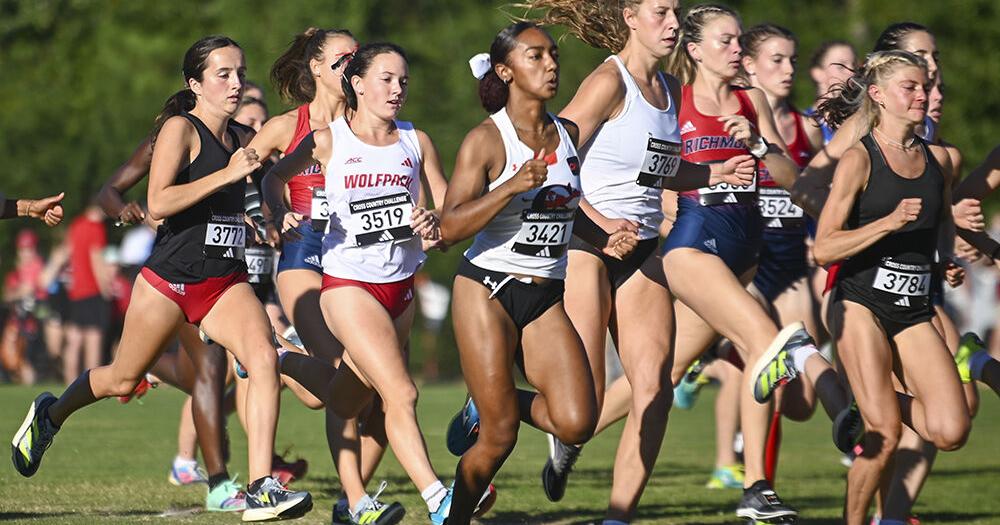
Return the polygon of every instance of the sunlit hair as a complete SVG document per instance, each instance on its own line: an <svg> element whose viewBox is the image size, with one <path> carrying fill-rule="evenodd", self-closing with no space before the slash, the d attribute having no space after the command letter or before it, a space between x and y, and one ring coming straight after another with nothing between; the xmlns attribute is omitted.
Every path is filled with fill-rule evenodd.
<svg viewBox="0 0 1000 525"><path fill-rule="evenodd" d="M531 21L543 26L559 25L565 27L569 33L592 47L608 50L615 53L620 52L625 46L629 38L630 31L624 20L623 12L625 8L637 9L641 5L643 0L531 0L515 4L513 8L523 8L527 12L533 12L532 17L521 20Z"/></svg>
<svg viewBox="0 0 1000 525"><path fill-rule="evenodd" d="M696 75L697 70L696 63L687 51L688 43L701 43L703 39L703 30L709 22L721 16L730 16L740 22L739 15L729 7L717 4L702 4L691 7L681 21L679 33L678 44L667 58L667 71L676 77L684 84L692 83Z"/></svg>
<svg viewBox="0 0 1000 525"><path fill-rule="evenodd" d="M884 86L885 81L895 72L902 67L919 67L926 72L928 63L922 58L909 52L894 50L876 52L869 54L864 64L845 83L835 86L836 95L824 100L818 107L818 113L823 120L835 129L855 113L861 114L863 135L879 123L879 108L868 92L870 86L875 85Z"/></svg>

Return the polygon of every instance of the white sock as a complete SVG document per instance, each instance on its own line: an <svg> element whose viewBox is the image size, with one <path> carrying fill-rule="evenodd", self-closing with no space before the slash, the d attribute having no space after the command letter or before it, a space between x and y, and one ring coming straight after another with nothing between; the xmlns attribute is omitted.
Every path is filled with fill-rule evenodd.
<svg viewBox="0 0 1000 525"><path fill-rule="evenodd" d="M351 510L351 516L356 517L364 510L370 505L371 500L370 496L366 494L363 498L361 498L355 506ZM345 504L349 505L350 504L345 501Z"/></svg>
<svg viewBox="0 0 1000 525"><path fill-rule="evenodd" d="M811 356L819 353L815 346L811 344L796 348L793 351L793 360L795 369L801 374L805 374L805 366L806 362Z"/></svg>
<svg viewBox="0 0 1000 525"><path fill-rule="evenodd" d="M969 359L970 377L974 380L981 380L981 376L984 366L993 358L990 354L984 350L981 350L974 353Z"/></svg>
<svg viewBox="0 0 1000 525"><path fill-rule="evenodd" d="M433 513L433 512L437 511L441 503L447 494L447 490L441 481L437 480L421 491L421 496L427 504L429 512Z"/></svg>
<svg viewBox="0 0 1000 525"><path fill-rule="evenodd" d="M182 467L192 467L197 465L197 459L191 459L183 458L180 456L176 456L173 461L173 465L175 468Z"/></svg>

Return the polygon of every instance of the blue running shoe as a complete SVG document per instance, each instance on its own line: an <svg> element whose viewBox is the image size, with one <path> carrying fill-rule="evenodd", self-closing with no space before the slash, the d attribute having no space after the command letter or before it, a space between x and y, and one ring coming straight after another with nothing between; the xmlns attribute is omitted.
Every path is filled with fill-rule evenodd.
<svg viewBox="0 0 1000 525"><path fill-rule="evenodd" d="M445 525L450 512L453 494L453 489L450 487L446 489L446 494L435 511L429 513L429 519L433 525Z"/></svg>
<svg viewBox="0 0 1000 525"><path fill-rule="evenodd" d="M234 357L233 366L234 373L241 379L248 379L248 374L246 370L240 362L239 360Z"/></svg>
<svg viewBox="0 0 1000 525"><path fill-rule="evenodd" d="M702 387L710 382L709 378L702 373L704 367L699 360L694 362L674 389L674 395L673 406L679 409L688 410L692 408L696 401Z"/></svg>
<svg viewBox="0 0 1000 525"><path fill-rule="evenodd" d="M462 410L454 416L449 425L446 436L447 446L448 450L454 455L460 457L470 448L474 445L478 438L480 423L480 419L478 411L471 397L469 397Z"/></svg>

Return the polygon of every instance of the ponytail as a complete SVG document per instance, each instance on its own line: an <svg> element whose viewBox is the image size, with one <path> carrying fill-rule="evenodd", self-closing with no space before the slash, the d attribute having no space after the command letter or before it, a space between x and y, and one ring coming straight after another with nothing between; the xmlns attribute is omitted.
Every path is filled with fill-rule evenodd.
<svg viewBox="0 0 1000 525"><path fill-rule="evenodd" d="M862 118L862 134L868 133L879 121L879 108L867 92L871 85L881 85L897 69L904 66L913 66L927 70L927 62L922 58L904 51L882 51L869 54L865 63L845 83L834 86L831 90L837 94L824 100L817 109L817 116L833 129L837 129L842 123L857 112Z"/></svg>
<svg viewBox="0 0 1000 525"><path fill-rule="evenodd" d="M195 106L196 100L196 96L188 87L177 92L168 98L164 104L163 108L156 118L151 136L151 144L154 145L159 132L166 121L170 118L192 110Z"/></svg>
<svg viewBox="0 0 1000 525"><path fill-rule="evenodd" d="M533 28L541 30L539 26L533 22L527 21L519 21L508 26L499 32L491 45L489 54L491 67L479 81L478 92L482 106L488 113L493 114L506 106L509 96L509 85L502 80L496 72L495 66L506 62L510 52L515 49L518 43L516 38L525 30Z"/></svg>
<svg viewBox="0 0 1000 525"><path fill-rule="evenodd" d="M630 31L624 20L623 12L626 7L635 11L643 0L529 0L513 6L517 8L524 8L526 12L541 10L540 16L531 20L542 26L562 25L569 33L592 47L618 53L624 48L630 36Z"/></svg>
<svg viewBox="0 0 1000 525"><path fill-rule="evenodd" d="M277 89L280 96L285 100L299 104L305 104L310 102L315 98L316 86L309 64L313 60L323 60L323 53L327 39L334 36L343 36L354 39L352 33L346 29L322 29L311 27L294 38L287 49L274 63L270 72L271 81Z"/></svg>

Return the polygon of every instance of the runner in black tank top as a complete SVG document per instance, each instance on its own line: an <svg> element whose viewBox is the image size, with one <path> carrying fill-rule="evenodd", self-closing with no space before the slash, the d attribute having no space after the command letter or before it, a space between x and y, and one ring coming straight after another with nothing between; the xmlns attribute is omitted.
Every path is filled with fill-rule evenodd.
<svg viewBox="0 0 1000 525"><path fill-rule="evenodd" d="M848 525L865 524L867 510L896 446L904 423L940 449L955 450L963 444L969 431L969 416L958 373L944 340L929 320L933 317L929 294L935 248L947 255L937 242L939 228L949 227L951 159L943 148L923 142L913 133L926 114L927 67L923 60L905 51L874 52L852 81L861 91L863 106L847 93L830 102L840 115L858 112L860 123L878 123L860 142L847 150L837 167L830 192L820 216L814 253L819 265L844 260L834 291L829 325L866 427L861 443L864 453L855 458L849 477L844 517ZM897 375L909 394L896 393L891 374ZM907 516L883 516L897 521Z"/></svg>
<svg viewBox="0 0 1000 525"><path fill-rule="evenodd" d="M243 208L245 177L261 166L253 150L239 147L248 142L253 133L229 124L241 101L246 67L241 48L228 37L214 36L197 41L185 54L183 71L187 88L170 97L158 121L149 180L149 204L151 217L168 219L159 234L152 255L135 284L118 351L111 365L86 371L58 399L48 392L37 397L12 443L15 468L24 476L33 475L56 432L72 413L102 398L130 393L183 322L200 323L204 331L240 359L250 373L247 420L250 480L243 521L255 521L302 515L313 507L309 493L287 491L270 476L271 458L278 413L279 385L272 333L267 317L246 281L246 267L243 256L246 231Z"/></svg>

